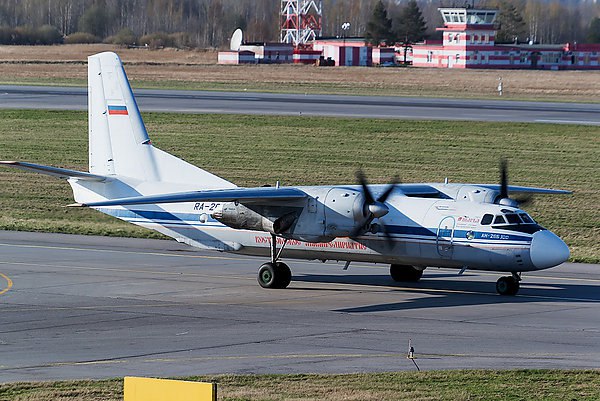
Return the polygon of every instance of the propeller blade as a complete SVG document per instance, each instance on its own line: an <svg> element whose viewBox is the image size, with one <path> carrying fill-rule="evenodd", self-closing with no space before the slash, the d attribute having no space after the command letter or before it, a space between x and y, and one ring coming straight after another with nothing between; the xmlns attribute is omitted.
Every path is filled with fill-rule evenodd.
<svg viewBox="0 0 600 401"><path fill-rule="evenodd" d="M362 187L363 193L365 197L365 203L368 205L374 203L374 199L371 193L368 188L368 184L366 179L362 171L362 170L359 169L356 174L356 177L359 183Z"/></svg>
<svg viewBox="0 0 600 401"><path fill-rule="evenodd" d="M502 199L507 198L509 197L508 192L508 175L507 171L508 167L507 164L507 160L503 158L500 162L500 182L501 188L499 198Z"/></svg>
<svg viewBox="0 0 600 401"><path fill-rule="evenodd" d="M382 222L380 220L379 224L385 237L388 248L392 248L394 244L394 241L391 235L388 230L387 226Z"/></svg>
<svg viewBox="0 0 600 401"><path fill-rule="evenodd" d="M395 188L400 182L400 181L398 176L394 176L390 184L382 194L378 197L377 201L383 203L384 203Z"/></svg>
<svg viewBox="0 0 600 401"><path fill-rule="evenodd" d="M519 209L520 208L532 205L534 201L534 199L533 195L529 194L527 195L523 195L515 198L516 201L519 205Z"/></svg>
<svg viewBox="0 0 600 401"><path fill-rule="evenodd" d="M385 202L399 182L399 178L396 175L392 180L391 184L387 187L383 193L378 196L376 201L373 196L368 187L368 183L364 174L360 168L356 173L357 182L361 185L365 201L363 208L366 219L362 224L356 227L350 232L349 237L352 238L356 237L364 233L370 226L374 219L384 217L389 211L389 209ZM384 227L383 229L384 235L389 236Z"/></svg>

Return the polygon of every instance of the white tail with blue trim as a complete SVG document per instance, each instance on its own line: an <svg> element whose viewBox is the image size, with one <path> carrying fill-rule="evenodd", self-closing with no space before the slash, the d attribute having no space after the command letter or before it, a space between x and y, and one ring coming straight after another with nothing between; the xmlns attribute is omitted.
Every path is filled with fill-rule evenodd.
<svg viewBox="0 0 600 401"><path fill-rule="evenodd" d="M120 59L115 53L105 52L88 57L89 147L89 173L100 175L129 177L146 182L165 182L181 184L194 184L195 189L231 188L236 186L231 183L156 148L152 145Z"/></svg>

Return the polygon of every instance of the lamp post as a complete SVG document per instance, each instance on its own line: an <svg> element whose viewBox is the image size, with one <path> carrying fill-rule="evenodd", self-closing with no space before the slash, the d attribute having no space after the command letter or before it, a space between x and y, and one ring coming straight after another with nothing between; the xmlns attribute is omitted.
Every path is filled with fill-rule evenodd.
<svg viewBox="0 0 600 401"><path fill-rule="evenodd" d="M350 29L351 24L348 22L344 22L341 26L343 33L342 32L343 40L343 46L345 47L346 32Z"/></svg>

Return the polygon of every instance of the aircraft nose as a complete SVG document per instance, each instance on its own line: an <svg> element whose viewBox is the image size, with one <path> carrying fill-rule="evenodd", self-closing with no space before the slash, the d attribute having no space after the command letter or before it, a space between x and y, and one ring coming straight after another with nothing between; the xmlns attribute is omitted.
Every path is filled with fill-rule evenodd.
<svg viewBox="0 0 600 401"><path fill-rule="evenodd" d="M570 254L568 246L555 234L548 230L542 230L533 234L530 250L530 256L532 264L538 269L544 269L556 266L564 262L569 258Z"/></svg>

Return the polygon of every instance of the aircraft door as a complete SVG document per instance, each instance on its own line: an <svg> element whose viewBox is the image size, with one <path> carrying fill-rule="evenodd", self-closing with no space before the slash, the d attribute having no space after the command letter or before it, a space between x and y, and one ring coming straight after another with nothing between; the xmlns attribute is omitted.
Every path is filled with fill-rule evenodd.
<svg viewBox="0 0 600 401"><path fill-rule="evenodd" d="M443 258L451 258L453 254L453 247L455 224L456 224L455 220L453 216L445 216L440 222L437 229L436 242L436 246L438 254Z"/></svg>

